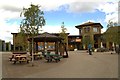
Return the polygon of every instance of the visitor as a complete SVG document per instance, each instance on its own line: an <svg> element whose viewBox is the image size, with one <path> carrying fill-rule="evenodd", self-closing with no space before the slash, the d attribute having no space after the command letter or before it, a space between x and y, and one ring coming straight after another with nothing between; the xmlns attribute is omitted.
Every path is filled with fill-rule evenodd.
<svg viewBox="0 0 120 80"><path fill-rule="evenodd" d="M92 55L92 45L90 43L88 46L88 51L89 55Z"/></svg>

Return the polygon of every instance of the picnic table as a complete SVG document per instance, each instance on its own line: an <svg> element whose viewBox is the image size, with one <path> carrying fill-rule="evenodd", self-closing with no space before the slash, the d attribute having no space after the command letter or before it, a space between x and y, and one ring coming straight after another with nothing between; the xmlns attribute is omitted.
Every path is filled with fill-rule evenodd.
<svg viewBox="0 0 120 80"><path fill-rule="evenodd" d="M61 61L59 60L63 57L58 54L51 54L47 53L49 54L46 54L45 60L46 58L47 62L52 62L50 61L55 60L56 62Z"/></svg>
<svg viewBox="0 0 120 80"><path fill-rule="evenodd" d="M19 56L23 54L27 54L27 52L12 52L12 54L13 55L9 56L9 60L12 61L12 59L16 57L17 56Z"/></svg>
<svg viewBox="0 0 120 80"><path fill-rule="evenodd" d="M13 64L16 64L16 62L22 63L20 62L25 62L29 63L30 60L27 55L19 55L15 56L12 60Z"/></svg>
<svg viewBox="0 0 120 80"><path fill-rule="evenodd" d="M42 59L42 58L41 54L35 53L34 55L33 53L34 59L35 60Z"/></svg>
<svg viewBox="0 0 120 80"><path fill-rule="evenodd" d="M12 64L16 64L16 62L22 63L20 62L25 62L29 63L30 59L29 60L29 55L25 52L13 52L11 56L9 58L10 61L14 63Z"/></svg>

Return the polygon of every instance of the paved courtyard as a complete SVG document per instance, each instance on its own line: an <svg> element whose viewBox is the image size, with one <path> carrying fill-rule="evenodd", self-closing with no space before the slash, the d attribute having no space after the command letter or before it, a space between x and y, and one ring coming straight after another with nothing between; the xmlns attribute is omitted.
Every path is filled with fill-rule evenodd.
<svg viewBox="0 0 120 80"><path fill-rule="evenodd" d="M118 54L114 53L115 54L110 54L110 52L104 52L100 53L98 52L94 52L93 55L87 55L89 54L85 52L87 51L70 51L69 54L69 58L65 58L61 59L61 61L57 63L55 62L47 63L45 59L39 60L34 61L35 66L33 67L31 67L31 63L27 64L26 63L20 64L19 63L14 65L8 59L10 52L6 52L2 53L2 77L5 78L118 78Z"/></svg>

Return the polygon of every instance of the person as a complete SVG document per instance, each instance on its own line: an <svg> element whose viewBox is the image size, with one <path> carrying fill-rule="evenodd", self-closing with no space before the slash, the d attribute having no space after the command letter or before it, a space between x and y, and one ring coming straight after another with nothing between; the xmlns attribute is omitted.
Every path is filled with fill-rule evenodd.
<svg viewBox="0 0 120 80"><path fill-rule="evenodd" d="M116 45L115 50L115 52L119 54L120 52L120 46L118 45Z"/></svg>
<svg viewBox="0 0 120 80"><path fill-rule="evenodd" d="M89 55L92 55L92 45L90 43L88 46L88 51Z"/></svg>

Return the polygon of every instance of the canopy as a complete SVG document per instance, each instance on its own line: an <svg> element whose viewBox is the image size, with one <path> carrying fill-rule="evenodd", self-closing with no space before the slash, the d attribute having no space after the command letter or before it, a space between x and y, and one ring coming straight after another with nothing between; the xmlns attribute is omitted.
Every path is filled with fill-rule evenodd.
<svg viewBox="0 0 120 80"><path fill-rule="evenodd" d="M37 42L52 42L61 41L63 39L59 37L49 33L45 32L41 34L34 37L34 41ZM28 39L31 40L31 39L32 38Z"/></svg>

